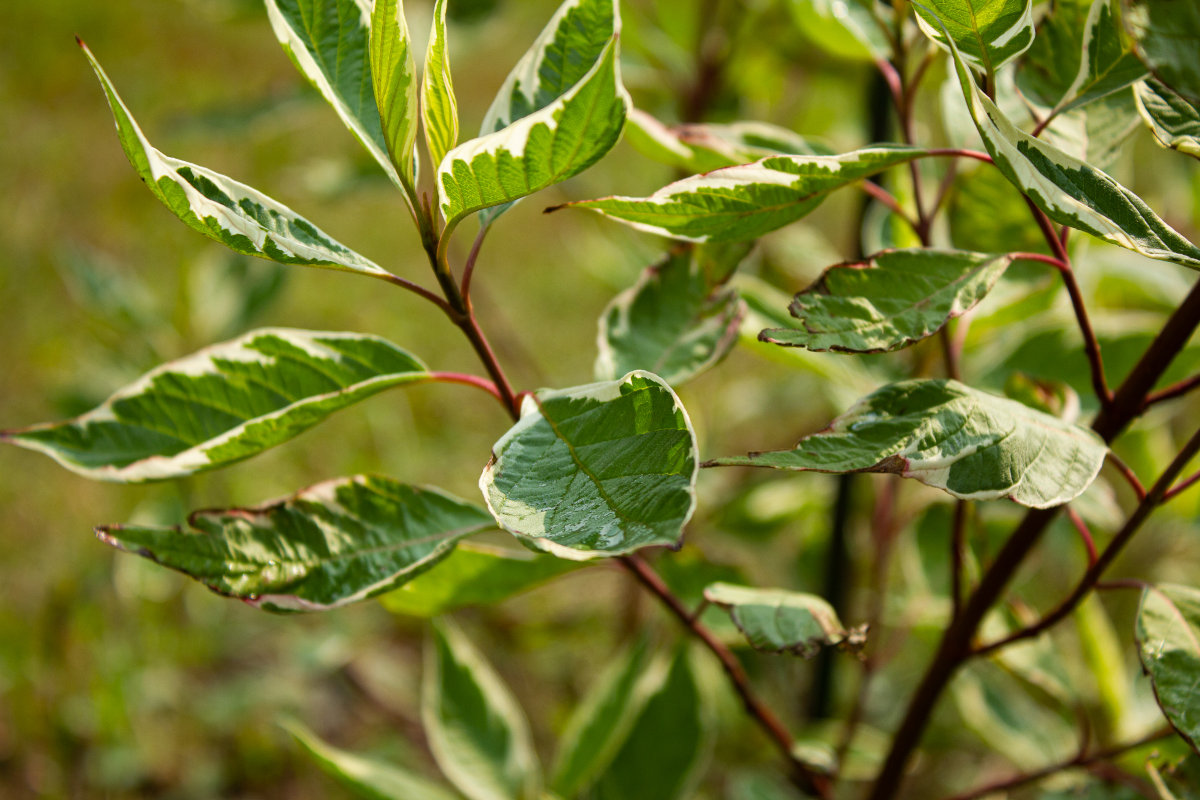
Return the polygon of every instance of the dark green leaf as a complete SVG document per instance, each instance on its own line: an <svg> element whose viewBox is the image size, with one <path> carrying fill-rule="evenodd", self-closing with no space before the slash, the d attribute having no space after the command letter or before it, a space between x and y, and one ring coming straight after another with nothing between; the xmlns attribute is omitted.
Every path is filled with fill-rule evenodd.
<svg viewBox="0 0 1200 800"><path fill-rule="evenodd" d="M1200 673L1200 590L1180 585L1162 584L1149 587L1144 591L1137 619L1137 637L1142 664L1150 676L1159 705L1175 730L1196 750L1200 753L1200 683L1196 680Z"/></svg>
<svg viewBox="0 0 1200 800"><path fill-rule="evenodd" d="M928 36L945 47L948 35L966 60L990 75L1001 66L1015 58L1029 48L1035 38L1032 14L1032 0L927 0L913 5L919 25Z"/></svg>
<svg viewBox="0 0 1200 800"><path fill-rule="evenodd" d="M1158 79L1193 104L1200 106L1200 46L1200 5L1190 0L1128 0L1129 7L1124 20L1134 37L1139 55Z"/></svg>

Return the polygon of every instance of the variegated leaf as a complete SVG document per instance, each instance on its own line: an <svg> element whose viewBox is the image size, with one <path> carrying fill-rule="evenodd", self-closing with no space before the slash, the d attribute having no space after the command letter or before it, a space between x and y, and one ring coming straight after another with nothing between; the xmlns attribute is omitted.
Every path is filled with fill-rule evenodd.
<svg viewBox="0 0 1200 800"><path fill-rule="evenodd" d="M612 197L569 203L559 207L588 208L644 231L692 242L743 241L753 239L797 220L815 209L833 191L926 154L924 149L895 145L879 145L836 156L773 156L745 165L729 167L679 180L646 197Z"/></svg>
<svg viewBox="0 0 1200 800"><path fill-rule="evenodd" d="M1150 677L1158 703L1170 723L1195 751L1200 752L1200 685L1196 682L1200 671L1200 590L1182 585L1163 584L1147 587L1144 591L1138 613L1136 631L1142 664Z"/></svg>
<svg viewBox="0 0 1200 800"><path fill-rule="evenodd" d="M826 430L802 439L794 449L718 459L710 464L729 466L756 466L800 471L893 473L918 480L963 499L978 500L1008 498L1028 507L1047 508L1070 502L1093 482L1108 452L1102 440L1092 432L1016 402L979 391L952 380L913 380L886 386L868 396L832 422Z"/></svg>
<svg viewBox="0 0 1200 800"><path fill-rule="evenodd" d="M1032 0L927 0L913 3L917 21L923 32L945 49L951 41L972 65L991 75L1001 66L1025 52L1034 40L1034 27L1032 13Z"/></svg>
<svg viewBox="0 0 1200 800"><path fill-rule="evenodd" d="M1151 79L1136 85L1135 91L1139 112L1156 139L1161 145L1200 159L1200 106L1194 105L1159 81Z"/></svg>
<svg viewBox="0 0 1200 800"><path fill-rule="evenodd" d="M1192 0L1127 0L1126 24L1135 39L1137 51L1156 78L1195 105L1200 106L1200 58L1196 57L1200 49L1200 5Z"/></svg>
<svg viewBox="0 0 1200 800"><path fill-rule="evenodd" d="M707 601L727 610L734 622L755 649L775 653L789 652L809 659L823 647L832 646L860 650L865 642L865 630L848 631L842 624L832 606L820 596L778 589L762 589L715 582L704 589L704 596Z"/></svg>
<svg viewBox="0 0 1200 800"><path fill-rule="evenodd" d="M1094 0L1085 23L1078 71L1054 109L1057 113L1081 106L1129 86L1147 76L1145 67L1132 51L1132 45L1120 23L1116 0Z"/></svg>
<svg viewBox="0 0 1200 800"><path fill-rule="evenodd" d="M313 266L347 271L386 278L390 273L332 238L292 210L252 188L200 166L168 157L150 145L90 50L80 43L106 94L113 113L121 145L134 168L155 196L189 227L239 253L261 257L282 263Z"/></svg>
<svg viewBox="0 0 1200 800"><path fill-rule="evenodd" d="M0 439L50 456L71 471L93 479L134 483L184 476L234 463L295 437L339 409L391 387L429 379L426 367L410 354L377 337L362 334L276 329L261 329L156 368L77 419L0 433Z"/></svg>
<svg viewBox="0 0 1200 800"><path fill-rule="evenodd" d="M432 163L440 164L446 153L456 145L459 133L457 103L450 70L446 33L446 16L447 0L436 0L424 68L421 109L426 142Z"/></svg>
<svg viewBox="0 0 1200 800"><path fill-rule="evenodd" d="M321 483L286 499L255 508L196 511L189 517L187 529L104 525L96 533L106 543L192 576L219 594L233 597L268 611L291 612L327 610L372 597L406 583L448 556L459 539L495 526L485 510L433 489L412 486L377 476L358 476Z"/></svg>
<svg viewBox="0 0 1200 800"><path fill-rule="evenodd" d="M414 193L415 177L415 146L418 128L417 75L402 0L375 0L370 19L369 44L370 71L375 101L387 151L408 193ZM365 109L358 116L369 123L369 115Z"/></svg>
<svg viewBox="0 0 1200 800"><path fill-rule="evenodd" d="M1041 139L1066 154L1101 170L1108 168L1119 160L1126 143L1141 125L1132 88L1125 88L1093 100L1085 106L1075 107L1057 115L1041 135Z"/></svg>

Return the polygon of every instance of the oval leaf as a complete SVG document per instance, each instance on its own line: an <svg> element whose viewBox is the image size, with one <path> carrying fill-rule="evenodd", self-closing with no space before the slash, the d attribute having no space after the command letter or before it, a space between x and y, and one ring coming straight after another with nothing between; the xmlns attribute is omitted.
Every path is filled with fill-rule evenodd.
<svg viewBox="0 0 1200 800"><path fill-rule="evenodd" d="M297 436L335 411L391 387L427 379L427 368L410 354L377 337L359 334L276 329L261 329L156 368L91 411L75 419L0 433L0 440L45 453L71 471L95 479L122 482L140 482L185 476L237 462Z"/></svg>
<svg viewBox="0 0 1200 800"><path fill-rule="evenodd" d="M913 380L882 387L833 421L827 430L802 439L793 450L768 452L715 460L712 464L731 466L757 466L801 471L893 473L918 480L963 499L978 500L1009 498L1022 505L1037 508L1057 506L1074 499L1092 483L1105 459L1107 448L1097 434L1011 400L985 393L951 380Z"/></svg>
<svg viewBox="0 0 1200 800"><path fill-rule="evenodd" d="M422 86L422 116L427 147L433 164L440 164L446 153L456 145L459 133L457 103L450 71L446 32L446 14L447 0L436 0L425 62Z"/></svg>
<svg viewBox="0 0 1200 800"><path fill-rule="evenodd" d="M788 652L807 658L814 657L822 647L831 646L859 651L865 642L865 629L849 631L842 625L834 609L823 599L815 595L776 589L759 589L723 583L713 583L704 590L705 600L728 610L733 621L756 650L777 653Z"/></svg>
<svg viewBox="0 0 1200 800"><path fill-rule="evenodd" d="M1012 261L1011 256L948 250L915 249L889 251L872 256L868 261L831 267L813 284L796 296L789 308L804 328L765 329L758 335L761 341L819 351L830 350L851 353L878 353L904 348L931 335L978 304L996 283Z"/></svg>
<svg viewBox="0 0 1200 800"><path fill-rule="evenodd" d="M376 107L382 128L384 142L391 160L411 197L414 182L414 161L418 122L417 75L402 0L375 0L370 19L369 42L369 60ZM369 115L364 108L358 117L366 117L364 125L369 122ZM352 47L356 39L352 37L346 47Z"/></svg>
<svg viewBox="0 0 1200 800"><path fill-rule="evenodd" d="M1180 585L1163 584L1147 588L1143 594L1137 620L1136 632L1142 664L1149 675L1159 704L1170 723L1195 751L1200 752L1200 696L1197 692L1197 677L1200 673L1200 590Z"/></svg>
<svg viewBox="0 0 1200 800"><path fill-rule="evenodd" d="M198 511L189 516L188 529L107 526L96 529L100 540L191 576L219 594L237 598L269 611L286 612L327 610L371 597L403 584L445 558L461 538L495 526L484 510L434 489L415 487L382 477L359 476L320 483L289 498L256 508Z"/></svg>
<svg viewBox="0 0 1200 800"><path fill-rule="evenodd" d="M305 265L349 271L379 277L391 276L387 271L333 239L290 209L252 188L200 166L168 157L151 146L91 52L80 43L106 94L114 116L121 145L132 165L154 195L191 228L239 253L269 259L280 263Z"/></svg>
<svg viewBox="0 0 1200 800"><path fill-rule="evenodd" d="M493 446L493 457L480 478L480 487L492 513L502 527L535 546L564 558L577 560L628 553L645 546L676 544L695 507L695 482L698 469L695 434L681 403L669 386L651 373L633 372L619 380L526 396L520 421Z"/></svg>
<svg viewBox="0 0 1200 800"><path fill-rule="evenodd" d="M1152 79L1138 84L1134 89L1140 114L1158 142L1164 147L1177 150L1200 160L1200 106L1194 105L1160 82Z"/></svg>
<svg viewBox="0 0 1200 800"><path fill-rule="evenodd" d="M1032 0L926 0L912 4L919 26L934 41L946 49L948 37L968 62L990 75L997 69L1026 51L1034 41L1034 27L1032 15Z"/></svg>

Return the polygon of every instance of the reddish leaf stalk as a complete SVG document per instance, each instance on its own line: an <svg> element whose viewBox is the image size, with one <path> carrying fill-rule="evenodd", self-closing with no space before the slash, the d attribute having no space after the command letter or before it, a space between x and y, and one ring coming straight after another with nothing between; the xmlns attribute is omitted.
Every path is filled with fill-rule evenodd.
<svg viewBox="0 0 1200 800"><path fill-rule="evenodd" d="M1183 380L1147 397L1143 407L1148 408L1156 404L1183 396L1200 387L1200 375L1195 375L1190 378Z"/></svg>
<svg viewBox="0 0 1200 800"><path fill-rule="evenodd" d="M1126 463L1110 450L1107 455L1107 459L1112 466L1124 477L1134 491L1139 501L1144 500L1147 493L1146 489L1132 469Z"/></svg>
<svg viewBox="0 0 1200 800"><path fill-rule="evenodd" d="M1079 534L1087 552L1089 568L1096 563L1098 557L1098 553L1094 537L1082 517L1072 508L1068 508L1067 511L1068 518Z"/></svg>
<svg viewBox="0 0 1200 800"><path fill-rule="evenodd" d="M1162 502L1165 503L1172 499L1193 486L1200 482L1200 470L1186 479L1185 479L1163 495Z"/></svg>
<svg viewBox="0 0 1200 800"><path fill-rule="evenodd" d="M497 399L503 402L503 398L494 382L474 375L449 372L430 372L429 377L433 382L452 383L471 386L487 392Z"/></svg>

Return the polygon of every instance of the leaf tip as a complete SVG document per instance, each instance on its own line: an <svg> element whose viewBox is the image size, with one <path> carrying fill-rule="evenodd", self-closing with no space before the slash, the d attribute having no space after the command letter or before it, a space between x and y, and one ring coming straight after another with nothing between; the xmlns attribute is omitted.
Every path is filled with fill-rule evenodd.
<svg viewBox="0 0 1200 800"><path fill-rule="evenodd" d="M556 205L547 207L543 211L544 214L550 214L563 209L570 205L570 203L564 203Z"/></svg>
<svg viewBox="0 0 1200 800"><path fill-rule="evenodd" d="M82 49L86 51L88 49L86 44L77 33L74 37L76 44Z"/></svg>

